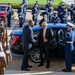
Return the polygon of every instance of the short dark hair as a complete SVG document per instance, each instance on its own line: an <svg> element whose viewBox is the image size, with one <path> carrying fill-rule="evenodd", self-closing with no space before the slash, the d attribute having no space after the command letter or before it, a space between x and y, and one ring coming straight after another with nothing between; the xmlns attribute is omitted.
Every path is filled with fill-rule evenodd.
<svg viewBox="0 0 75 75"><path fill-rule="evenodd" d="M28 24L29 23L33 23L34 21L33 20L29 20Z"/></svg>

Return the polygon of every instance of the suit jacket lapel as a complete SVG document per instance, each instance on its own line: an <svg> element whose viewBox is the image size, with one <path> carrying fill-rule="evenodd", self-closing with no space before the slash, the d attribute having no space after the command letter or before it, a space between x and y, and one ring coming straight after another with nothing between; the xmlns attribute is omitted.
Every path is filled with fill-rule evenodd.
<svg viewBox="0 0 75 75"><path fill-rule="evenodd" d="M43 37L43 30L42 28L41 33L42 39Z"/></svg>

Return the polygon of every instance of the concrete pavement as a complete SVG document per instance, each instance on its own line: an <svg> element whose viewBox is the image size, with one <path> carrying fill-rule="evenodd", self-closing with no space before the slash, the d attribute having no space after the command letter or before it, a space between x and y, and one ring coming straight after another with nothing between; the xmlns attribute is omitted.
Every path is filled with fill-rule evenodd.
<svg viewBox="0 0 75 75"><path fill-rule="evenodd" d="M29 61L29 64L33 66L30 70L31 71L22 71L20 70L21 66L22 57L24 56L20 55L13 55L13 61L8 63L8 66L5 71L5 75L75 75L75 65L74 63L72 67L73 71L74 72L67 72L69 73L62 72L62 69L65 68L65 63L63 59L59 58L53 58L51 59L50 68L48 69L45 68L46 64L45 62L44 65L45 66L39 67L38 66L39 63L34 63L31 61Z"/></svg>
<svg viewBox="0 0 75 75"><path fill-rule="evenodd" d="M75 75L75 72L66 72L68 73L64 72L60 72L48 71L41 71L43 72L39 71L19 71L11 70L7 70L5 73L5 75L10 75L8 74L13 75Z"/></svg>

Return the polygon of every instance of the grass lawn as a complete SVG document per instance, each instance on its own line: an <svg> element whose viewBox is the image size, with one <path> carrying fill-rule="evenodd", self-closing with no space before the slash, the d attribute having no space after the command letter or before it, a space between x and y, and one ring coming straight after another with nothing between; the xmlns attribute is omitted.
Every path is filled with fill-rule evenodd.
<svg viewBox="0 0 75 75"><path fill-rule="evenodd" d="M0 0L0 3L14 3L19 4L23 1L21 0ZM57 5L63 0L54 0L53 5ZM39 2L39 4L46 4L46 0L38 0ZM36 0L28 0L29 5L30 4L34 4Z"/></svg>

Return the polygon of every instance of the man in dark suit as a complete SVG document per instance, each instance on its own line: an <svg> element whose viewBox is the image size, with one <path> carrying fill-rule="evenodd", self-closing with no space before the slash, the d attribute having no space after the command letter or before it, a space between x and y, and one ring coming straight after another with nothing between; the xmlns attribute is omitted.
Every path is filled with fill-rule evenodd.
<svg viewBox="0 0 75 75"><path fill-rule="evenodd" d="M34 22L30 20L28 24L29 25L24 26L23 28L22 41L22 46L24 50L24 54L22 62L21 70L30 71L30 69L27 69L33 67L31 66L30 66L28 62L29 58L29 53L33 43L37 43L36 42L34 38L34 35L31 27L34 25Z"/></svg>
<svg viewBox="0 0 75 75"><path fill-rule="evenodd" d="M40 30L38 42L40 43L40 55L41 61L39 65L38 66L38 67L43 66L44 62L43 58L43 54L45 54L46 62L46 68L49 68L50 64L50 47L51 41L53 37L53 33L52 29L47 28L47 24L48 23L44 22L42 24L42 29Z"/></svg>

